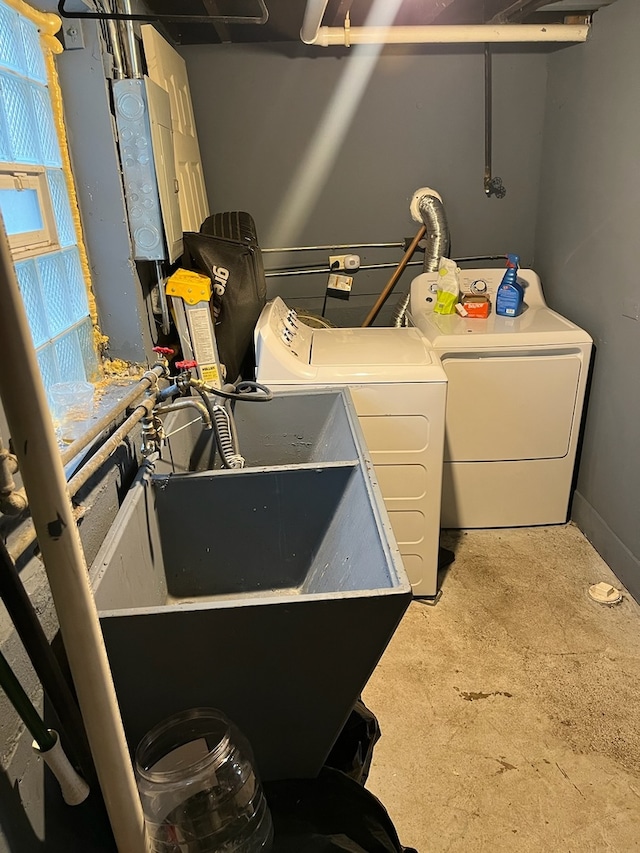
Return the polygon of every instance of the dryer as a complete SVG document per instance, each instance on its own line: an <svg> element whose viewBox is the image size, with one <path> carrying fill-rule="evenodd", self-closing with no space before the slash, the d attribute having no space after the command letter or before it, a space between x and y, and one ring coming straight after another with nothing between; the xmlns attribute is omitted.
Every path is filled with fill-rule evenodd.
<svg viewBox="0 0 640 853"><path fill-rule="evenodd" d="M274 389L313 386L348 385L382 493L391 523L414 595L430 597L436 595L447 378L438 358L429 348L419 330L411 328L314 329L299 321L295 312L278 297L265 307L256 325L255 338L258 381Z"/></svg>
<svg viewBox="0 0 640 853"><path fill-rule="evenodd" d="M589 334L547 306L539 277L532 269L520 269L518 279L525 289L525 308L517 318L495 315L495 294L504 272L498 268L461 270L461 292L489 295L492 305L488 319L472 319L459 316L433 314L438 273L424 273L413 280L410 293L410 319L438 354L449 381L445 436L442 512L443 528L505 527L565 523L567 516L592 345Z"/></svg>

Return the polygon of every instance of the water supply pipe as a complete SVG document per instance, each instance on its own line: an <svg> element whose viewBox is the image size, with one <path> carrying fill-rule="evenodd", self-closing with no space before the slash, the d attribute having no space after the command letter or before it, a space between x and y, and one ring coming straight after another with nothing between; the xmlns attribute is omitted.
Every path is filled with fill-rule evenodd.
<svg viewBox="0 0 640 853"><path fill-rule="evenodd" d="M184 397L169 403L156 406L155 413L158 415L166 414L173 411L189 408L195 408L198 412L202 421L204 429L208 430L212 428L212 420L209 410L205 404L191 397Z"/></svg>
<svg viewBox="0 0 640 853"><path fill-rule="evenodd" d="M147 853L143 815L98 617L89 582L87 567L66 486L65 477L23 302L13 266L4 224L0 228L0 338L3 342L3 357L0 361L0 393L27 494L63 638L102 792L119 853Z"/></svg>
<svg viewBox="0 0 640 853"><path fill-rule="evenodd" d="M307 0L300 36L303 43L324 47L335 45L380 44L506 43L555 42L565 43L586 41L590 28L589 24L501 24L451 25L373 26L351 27L348 12L343 27L322 27L321 23L329 0Z"/></svg>
<svg viewBox="0 0 640 853"><path fill-rule="evenodd" d="M119 415L126 411L133 403L141 397L152 387L157 385L158 379L164 375L166 369L161 365L155 365L151 370L147 371L137 384L110 410L75 441L66 448L60 455L64 466L74 458L113 423Z"/></svg>
<svg viewBox="0 0 640 853"><path fill-rule="evenodd" d="M86 482L91 478L132 431L138 423L151 413L155 399L149 397L133 410L131 414L100 448L77 472L68 482L67 487L69 497L73 498ZM38 539L37 534L31 519L27 518L21 525L21 531L9 546L9 552L12 559L17 560L20 555ZM81 517L84 513L82 509L75 507L74 516ZM107 425L114 419L113 411L106 417ZM61 460L65 462L64 453Z"/></svg>
<svg viewBox="0 0 640 853"><path fill-rule="evenodd" d="M26 509L28 504L26 496L23 489L17 489L12 475L16 472L18 467L15 455L10 453L4 446L0 435L0 513L16 516L21 514Z"/></svg>
<svg viewBox="0 0 640 853"><path fill-rule="evenodd" d="M307 0L300 36L302 41L307 44L315 44L322 20L328 4L328 0Z"/></svg>
<svg viewBox="0 0 640 853"><path fill-rule="evenodd" d="M151 396L141 402L127 419L101 446L97 453L67 482L67 490L70 498L76 495L80 489L99 469L108 459L141 420L150 415L155 403L155 398Z"/></svg>
<svg viewBox="0 0 640 853"><path fill-rule="evenodd" d="M351 27L347 21L345 27L320 27L315 38L301 38L305 43L323 47L339 45L343 46L391 44L438 44L529 43L580 43L586 41L591 27L587 24L504 24L401 26L379 27Z"/></svg>
<svg viewBox="0 0 640 853"><path fill-rule="evenodd" d="M129 72L128 76L135 79L143 78L138 46L133 22L129 19L121 22L125 52ZM124 14L128 16L132 16L132 7L131 0L121 0Z"/></svg>

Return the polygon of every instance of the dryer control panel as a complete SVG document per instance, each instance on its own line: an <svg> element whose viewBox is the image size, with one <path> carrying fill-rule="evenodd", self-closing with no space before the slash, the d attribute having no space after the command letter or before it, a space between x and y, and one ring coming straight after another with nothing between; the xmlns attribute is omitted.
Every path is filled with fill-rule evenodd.
<svg viewBox="0 0 640 853"><path fill-rule="evenodd" d="M504 275L504 269L500 268L461 269L459 275L460 295L485 295L494 303L496 293ZM433 310L436 300L436 295L438 288L438 272L420 274L412 281L411 288L412 311L417 308L418 296L421 310L428 312ZM524 288L526 305L533 307L546 305L543 294L540 279L534 271L529 269L521 269L518 273L518 281Z"/></svg>

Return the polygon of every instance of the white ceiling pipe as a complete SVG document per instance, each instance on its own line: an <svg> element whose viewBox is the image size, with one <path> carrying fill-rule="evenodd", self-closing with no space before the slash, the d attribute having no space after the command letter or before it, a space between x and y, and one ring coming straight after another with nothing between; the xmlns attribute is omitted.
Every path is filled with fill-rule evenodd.
<svg viewBox="0 0 640 853"><path fill-rule="evenodd" d="M100 784L119 853L144 853L147 849L142 811L95 604L89 582L87 567L66 485L64 472L41 377L4 227L0 216L0 339L3 345L3 357L0 361L0 394L23 479L59 623Z"/></svg>
<svg viewBox="0 0 640 853"><path fill-rule="evenodd" d="M365 27L320 27L315 39L303 39L307 43L323 47L338 45L348 46L363 44L423 44L504 43L577 43L586 41L590 28L588 24L575 25L571 24L506 24L502 25L480 24L475 25L419 26Z"/></svg>
<svg viewBox="0 0 640 853"><path fill-rule="evenodd" d="M311 44L315 43L326 8L328 4L328 0L307 0L306 8L300 35L301 39L304 43Z"/></svg>

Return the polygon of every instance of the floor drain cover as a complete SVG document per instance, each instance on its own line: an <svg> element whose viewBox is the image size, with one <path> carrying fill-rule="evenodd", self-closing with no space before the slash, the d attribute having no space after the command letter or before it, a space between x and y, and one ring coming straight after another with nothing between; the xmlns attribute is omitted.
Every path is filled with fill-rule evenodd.
<svg viewBox="0 0 640 853"><path fill-rule="evenodd" d="M589 594L591 598L599 603L608 604L614 604L620 602L622 599L622 592L606 582L601 582L589 587Z"/></svg>

